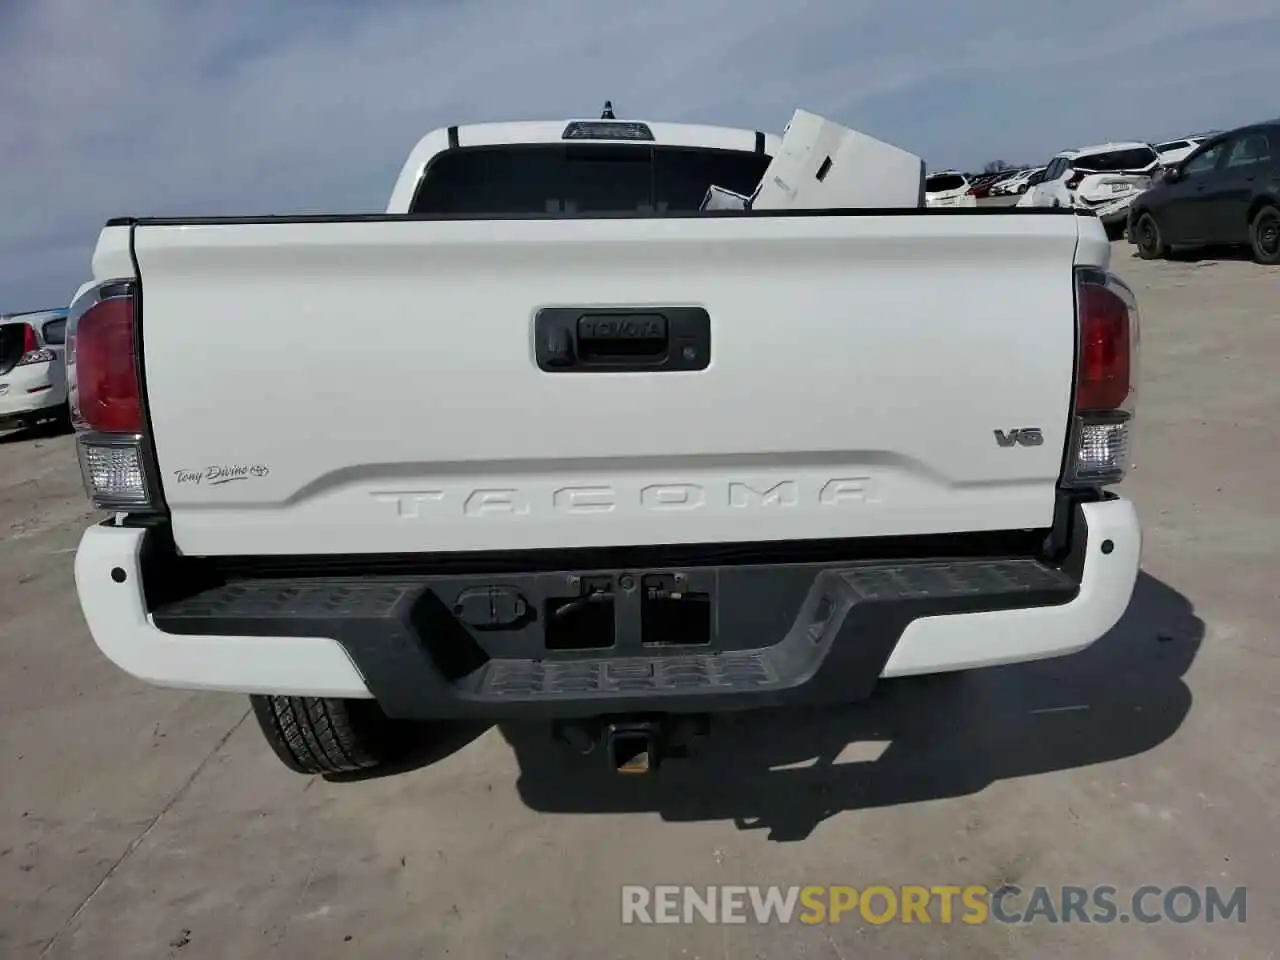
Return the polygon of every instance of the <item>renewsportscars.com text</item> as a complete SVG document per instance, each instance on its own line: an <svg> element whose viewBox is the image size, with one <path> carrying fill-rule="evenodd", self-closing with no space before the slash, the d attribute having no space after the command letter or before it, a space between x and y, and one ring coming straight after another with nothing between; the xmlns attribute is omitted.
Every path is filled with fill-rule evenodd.
<svg viewBox="0 0 1280 960"><path fill-rule="evenodd" d="M876 885L859 888L841 885L773 886L728 885L699 887L674 885L643 886L635 885L622 887L622 923L630 924L755 923L759 924L914 923L927 924L1136 923L1140 924L1246 922L1247 888L1143 885L1127 893L1108 885L1021 888L1012 884L992 889L977 885Z"/></svg>

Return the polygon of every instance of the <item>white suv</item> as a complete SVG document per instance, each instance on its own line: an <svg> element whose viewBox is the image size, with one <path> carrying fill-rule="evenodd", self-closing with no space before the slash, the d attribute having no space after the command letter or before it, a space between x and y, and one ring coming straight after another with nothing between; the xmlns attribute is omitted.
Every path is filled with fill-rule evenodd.
<svg viewBox="0 0 1280 960"><path fill-rule="evenodd" d="M1171 167L1189 156L1209 137L1205 136L1193 136L1157 144L1155 148L1162 166Z"/></svg>
<svg viewBox="0 0 1280 960"><path fill-rule="evenodd" d="M1042 174L1032 178L1033 183L1018 202L1018 207L1071 207L1093 210L1107 228L1109 235L1116 236L1123 230L1132 201L1150 186L1160 166L1159 156L1151 145L1139 141L1103 144L1059 153L1049 163Z"/></svg>
<svg viewBox="0 0 1280 960"><path fill-rule="evenodd" d="M955 171L942 171L928 175L925 185L925 199L927 207L977 207L977 200L965 175Z"/></svg>
<svg viewBox="0 0 1280 960"><path fill-rule="evenodd" d="M67 384L64 360L67 318L67 309L0 315L0 429L31 426L48 421L64 426L69 423Z"/></svg>

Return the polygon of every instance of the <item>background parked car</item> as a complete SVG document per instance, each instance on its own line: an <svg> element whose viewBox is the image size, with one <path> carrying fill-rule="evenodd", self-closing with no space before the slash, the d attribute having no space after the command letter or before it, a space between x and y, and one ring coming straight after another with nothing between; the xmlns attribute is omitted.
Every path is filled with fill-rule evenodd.
<svg viewBox="0 0 1280 960"><path fill-rule="evenodd" d="M1209 137L1206 136L1192 136L1156 144L1154 148L1157 153L1161 165L1167 167L1175 165L1190 155L1201 144Z"/></svg>
<svg viewBox="0 0 1280 960"><path fill-rule="evenodd" d="M1154 175L1161 168L1157 154L1151 145L1139 142L1102 144L1077 150L1065 151L1055 156L1020 200L1017 206L1064 207L1079 207L1093 210L1103 222L1111 236L1117 236L1124 230L1129 208L1135 198L1150 186Z"/></svg>
<svg viewBox="0 0 1280 960"><path fill-rule="evenodd" d="M1280 121L1244 127L1206 141L1184 161L1167 171L1162 181L1143 194L1131 207L1129 235L1144 259L1163 257L1176 247L1200 247L1215 245L1248 245L1257 263L1280 264Z"/></svg>
<svg viewBox="0 0 1280 960"><path fill-rule="evenodd" d="M977 199L972 192L970 182L964 174L956 171L943 171L929 175L926 179L925 190L926 207L972 207L977 205Z"/></svg>
<svg viewBox="0 0 1280 960"><path fill-rule="evenodd" d="M993 185L1006 176L1005 172L991 172L969 178L970 185L969 190L975 198L980 199L990 196Z"/></svg>
<svg viewBox="0 0 1280 960"><path fill-rule="evenodd" d="M994 175L989 179L986 185L986 195L995 195L999 185L1016 175L1017 171L1013 170L1007 170Z"/></svg>
<svg viewBox="0 0 1280 960"><path fill-rule="evenodd" d="M1042 166L1025 169L1000 182L994 187L992 192L997 195L1024 195L1029 188L1031 178L1035 175L1042 173L1046 169Z"/></svg>
<svg viewBox="0 0 1280 960"><path fill-rule="evenodd" d="M64 360L67 309L0 315L0 429L29 426L48 421L67 427L70 421Z"/></svg>

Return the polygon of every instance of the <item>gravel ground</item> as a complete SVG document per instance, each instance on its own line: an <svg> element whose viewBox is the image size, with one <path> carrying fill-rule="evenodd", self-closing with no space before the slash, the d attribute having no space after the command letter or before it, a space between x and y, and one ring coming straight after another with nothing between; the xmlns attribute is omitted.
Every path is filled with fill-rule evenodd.
<svg viewBox="0 0 1280 960"><path fill-rule="evenodd" d="M953 683L924 680L886 684L871 704L841 711L759 714L719 726L698 765L671 765L657 781L619 780L554 753L534 730L474 730L433 763L424 755L398 776L341 783L289 774L267 751L241 697L154 690L120 673L96 652L75 605L70 556L87 520L69 437L0 436L0 957L433 957L601 958L620 957L991 957L1274 958L1280 872L1278 600L1280 524L1280 273L1233 258L1144 264L1117 243L1115 265L1138 291L1144 312L1137 469L1124 486L1145 519L1144 571L1130 612L1112 633L1077 658L972 673ZM1141 884L1248 887L1245 923L896 925L621 926L619 886L626 884L926 884L1115 885L1122 899Z"/></svg>

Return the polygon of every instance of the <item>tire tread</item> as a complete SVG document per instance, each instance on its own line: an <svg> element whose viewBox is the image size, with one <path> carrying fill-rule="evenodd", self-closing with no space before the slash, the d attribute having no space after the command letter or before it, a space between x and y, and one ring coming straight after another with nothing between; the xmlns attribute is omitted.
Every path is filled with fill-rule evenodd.
<svg viewBox="0 0 1280 960"><path fill-rule="evenodd" d="M1156 231L1157 245L1156 250L1148 250L1143 247L1136 237L1132 238L1138 248L1140 259L1150 260L1165 259L1169 257L1171 251L1168 245L1163 239L1163 234L1159 227L1159 223L1151 212L1144 212L1134 224L1139 236L1141 235L1141 228L1143 221L1150 220Z"/></svg>
<svg viewBox="0 0 1280 960"><path fill-rule="evenodd" d="M333 698L272 695L253 695L251 699L255 715L269 744L278 757L293 771L310 774L342 773L369 769L383 763L395 752L396 742L393 725L371 701L352 701Z"/></svg>
<svg viewBox="0 0 1280 960"><path fill-rule="evenodd" d="M1257 236L1259 220L1265 215L1280 217L1280 209L1270 202L1264 202L1253 214L1249 224L1250 251L1255 262L1264 265L1274 265L1280 263L1280 259L1269 257L1259 249Z"/></svg>

